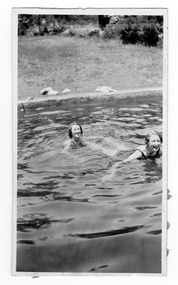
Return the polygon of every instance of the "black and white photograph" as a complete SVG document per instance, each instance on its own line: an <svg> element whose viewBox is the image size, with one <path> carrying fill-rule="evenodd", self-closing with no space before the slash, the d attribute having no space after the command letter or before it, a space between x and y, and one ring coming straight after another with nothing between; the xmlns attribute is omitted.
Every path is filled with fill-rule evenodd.
<svg viewBox="0 0 178 285"><path fill-rule="evenodd" d="M13 52L13 218L13 239L12 274L16 276L100 275L98 276L135 274L149 276L165 276L167 272L167 199L169 195L167 184L167 52L168 48L167 37L168 24L166 8L140 9L98 9L64 9L12 8Z"/></svg>

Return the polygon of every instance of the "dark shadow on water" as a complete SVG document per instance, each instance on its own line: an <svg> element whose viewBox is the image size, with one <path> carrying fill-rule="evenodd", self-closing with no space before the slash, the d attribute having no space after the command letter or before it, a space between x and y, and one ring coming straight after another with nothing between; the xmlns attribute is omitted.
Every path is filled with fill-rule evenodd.
<svg viewBox="0 0 178 285"><path fill-rule="evenodd" d="M40 189L38 188L45 189L50 189L52 190L58 188L58 184L59 184L58 182L53 180L49 180L49 181L41 183L31 183L33 182L29 183L25 183L22 185L29 185L31 186L32 184L33 188Z"/></svg>
<svg viewBox="0 0 178 285"><path fill-rule="evenodd" d="M158 208L154 206L144 206L142 207L135 207L135 209L140 210L146 210Z"/></svg>
<svg viewBox="0 0 178 285"><path fill-rule="evenodd" d="M22 174L17 174L17 180L18 180L24 177L24 175Z"/></svg>
<svg viewBox="0 0 178 285"><path fill-rule="evenodd" d="M38 190L37 192L37 190L33 190L30 188L31 189L19 190L18 189L17 196L17 197L21 198L19 197L44 197L51 194L51 191L45 190L47 191L41 190L43 191Z"/></svg>
<svg viewBox="0 0 178 285"><path fill-rule="evenodd" d="M92 198L97 197L111 198L115 198L123 196L121 195L111 195L107 194L109 195L103 194L105 195L98 195L100 194L91 196Z"/></svg>
<svg viewBox="0 0 178 285"><path fill-rule="evenodd" d="M17 169L21 170L25 170L29 168L29 166L27 164L23 163L18 163L17 165Z"/></svg>
<svg viewBox="0 0 178 285"><path fill-rule="evenodd" d="M43 226L49 225L51 223L50 219L46 218L38 218L28 221L24 221L18 220L17 223L17 231L26 232L27 232L31 229L38 229L42 227Z"/></svg>
<svg viewBox="0 0 178 285"><path fill-rule="evenodd" d="M100 266L91 268L89 271L90 272L97 272L101 269L106 268L109 266L107 265L102 265Z"/></svg>
<svg viewBox="0 0 178 285"><path fill-rule="evenodd" d="M105 186L107 187L97 187L97 189L106 190L111 190L115 188L111 187ZM85 183L85 185L86 185L86 184Z"/></svg>
<svg viewBox="0 0 178 285"><path fill-rule="evenodd" d="M162 190L157 192L156 192L151 195L155 196L153 195L158 195L162 194Z"/></svg>
<svg viewBox="0 0 178 285"><path fill-rule="evenodd" d="M103 237L114 236L118 235L125 234L129 233L134 232L142 228L144 228L144 225L138 225L140 226L125 227L121 229L113 230L104 232L100 232L84 234L70 234L66 236L81 238L88 239L94 239Z"/></svg>
<svg viewBox="0 0 178 285"><path fill-rule="evenodd" d="M151 217L155 217L162 216L162 213L157 213L150 216Z"/></svg>
<svg viewBox="0 0 178 285"><path fill-rule="evenodd" d="M25 232L29 232L31 229L35 229L37 230L43 227L44 228L48 227L50 224L55 223L68 223L73 220L73 218L59 219L53 219L49 218L46 214L41 214L35 213L37 214L32 214L24 215L24 217L17 220L17 231Z"/></svg>
<svg viewBox="0 0 178 285"><path fill-rule="evenodd" d="M35 245L35 242L31 240L20 240L19 239L18 244L20 244L33 245Z"/></svg>
<svg viewBox="0 0 178 285"><path fill-rule="evenodd" d="M155 230L147 232L147 234L154 235L158 235L162 233L162 232L161 228L160 230Z"/></svg>

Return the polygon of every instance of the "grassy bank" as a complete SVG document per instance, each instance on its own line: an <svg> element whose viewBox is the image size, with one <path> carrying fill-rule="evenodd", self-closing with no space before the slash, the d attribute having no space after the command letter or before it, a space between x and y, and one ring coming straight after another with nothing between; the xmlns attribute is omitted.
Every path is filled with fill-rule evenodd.
<svg viewBox="0 0 178 285"><path fill-rule="evenodd" d="M82 38L55 36L46 36L44 37L19 37L18 46L18 99L25 99L29 97L35 98L40 97L40 90L49 86L61 93L65 88L69 88L72 93L93 92L99 86L107 85L117 90L153 87L162 86L162 76L163 72L162 67L163 62L162 53L162 49L155 47L147 47L140 45L123 45L119 40L105 40L101 38Z"/></svg>

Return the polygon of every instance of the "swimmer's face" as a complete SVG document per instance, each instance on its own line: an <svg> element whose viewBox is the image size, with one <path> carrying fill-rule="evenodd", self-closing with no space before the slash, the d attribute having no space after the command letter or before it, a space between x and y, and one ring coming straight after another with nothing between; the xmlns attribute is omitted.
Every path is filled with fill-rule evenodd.
<svg viewBox="0 0 178 285"><path fill-rule="evenodd" d="M72 128L72 136L74 140L79 140L81 136L81 130L79 125L73 125Z"/></svg>
<svg viewBox="0 0 178 285"><path fill-rule="evenodd" d="M160 148L161 142L160 137L157 135L151 135L149 139L148 145L150 148L151 149L155 151L156 151Z"/></svg>

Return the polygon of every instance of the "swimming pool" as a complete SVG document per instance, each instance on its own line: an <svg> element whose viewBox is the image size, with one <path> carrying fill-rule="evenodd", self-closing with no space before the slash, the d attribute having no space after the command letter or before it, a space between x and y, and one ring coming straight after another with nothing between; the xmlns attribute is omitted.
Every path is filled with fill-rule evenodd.
<svg viewBox="0 0 178 285"><path fill-rule="evenodd" d="M126 158L135 147L144 143L144 137L148 128L162 130L162 96L158 94L148 94L150 95L121 98L112 97L99 99L74 100L70 102L66 101L35 103L25 107L25 111L19 107L18 116L18 161L17 184L17 259L16 268L17 272L47 272L58 273L62 272L79 273L161 273L162 201L162 159L142 161L134 161L123 165L117 169L113 179L103 182L103 178L109 173L110 168L115 162ZM92 148L87 146L68 153L63 153L63 144L67 138L67 128L74 120L82 125L85 140L96 146Z"/></svg>

